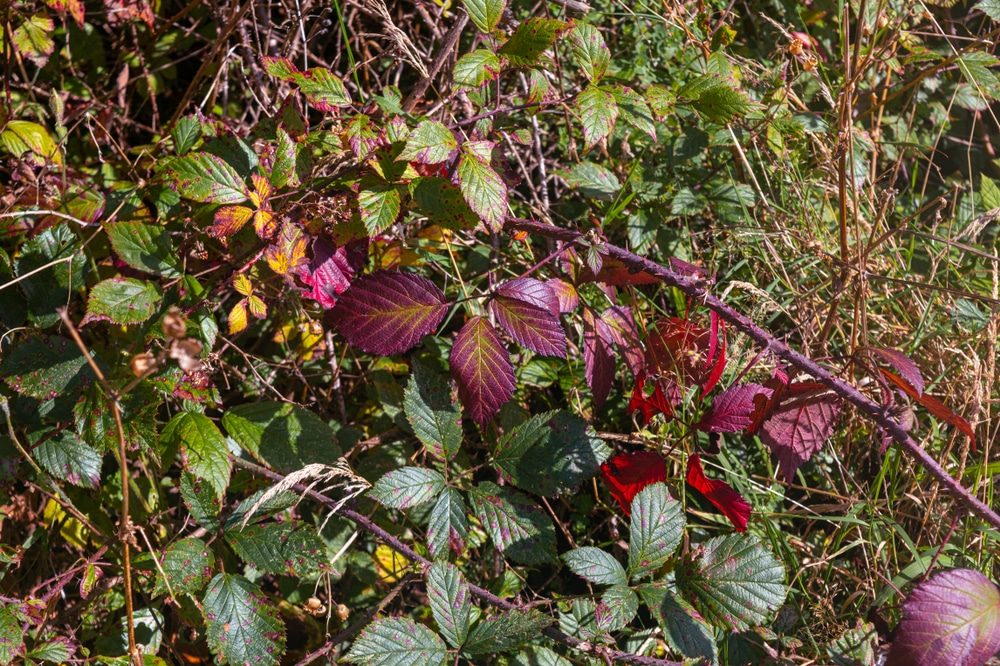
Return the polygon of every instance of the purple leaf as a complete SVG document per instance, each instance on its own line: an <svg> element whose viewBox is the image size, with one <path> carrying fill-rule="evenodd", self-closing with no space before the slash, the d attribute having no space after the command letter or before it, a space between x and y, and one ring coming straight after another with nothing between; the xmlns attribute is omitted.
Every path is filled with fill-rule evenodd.
<svg viewBox="0 0 1000 666"><path fill-rule="evenodd" d="M901 352L896 350L884 348L869 348L868 350L879 356L882 360L890 365L899 372L900 376L910 384L915 389L918 396L923 395L924 383L921 373L913 360Z"/></svg>
<svg viewBox="0 0 1000 666"><path fill-rule="evenodd" d="M559 299L554 289L549 284L533 278L518 278L499 285L496 290L497 295L509 298L517 299L541 309L550 311L555 316L560 315Z"/></svg>
<svg viewBox="0 0 1000 666"><path fill-rule="evenodd" d="M725 432L738 432L743 430L751 423L751 416L755 407L754 397L761 394L770 399L773 391L758 384L751 384L732 386L714 397L712 407L695 427L703 431L720 433Z"/></svg>
<svg viewBox="0 0 1000 666"><path fill-rule="evenodd" d="M840 398L820 383L801 382L790 385L783 394L780 402L769 419L765 421L760 432L761 440L770 447L784 470L786 481L791 482L797 469L821 448L829 437L839 415L842 404Z"/></svg>
<svg viewBox="0 0 1000 666"><path fill-rule="evenodd" d="M367 257L367 240L353 242L341 247L337 247L320 238L313 243L313 258L308 267L303 267L298 274L303 283L313 288L304 295L319 302L324 309L333 308L339 295L347 290L355 273L364 267Z"/></svg>
<svg viewBox="0 0 1000 666"><path fill-rule="evenodd" d="M575 287L567 281L557 278L546 281L546 284L552 288L557 297L560 313L562 314L571 312L575 310L579 304L579 297Z"/></svg>
<svg viewBox="0 0 1000 666"><path fill-rule="evenodd" d="M566 354L566 336L558 316L547 309L543 309L523 300L498 295L489 303L499 325L521 345L540 354L565 358Z"/></svg>
<svg viewBox="0 0 1000 666"><path fill-rule="evenodd" d="M592 309L584 309L583 324L585 372L586 380L592 392L595 410L601 409L609 393L613 383L615 368L615 359L611 352L611 345L609 341L611 335L606 324L600 319L595 320Z"/></svg>
<svg viewBox="0 0 1000 666"><path fill-rule="evenodd" d="M982 666L1000 649L1000 591L984 574L970 569L958 569L939 573L917 586L909 596L903 606L903 616L885 666L936 666L943 663L952 666Z"/></svg>
<svg viewBox="0 0 1000 666"><path fill-rule="evenodd" d="M430 280L410 273L380 270L356 279L329 315L333 325L351 345L365 352L392 356L407 351L438 326L448 310L448 304L442 291Z"/></svg>
<svg viewBox="0 0 1000 666"><path fill-rule="evenodd" d="M631 308L627 306L612 306L603 312L601 319L606 323L607 331L623 356L633 376L637 376L645 370L645 361L643 348L635 322Z"/></svg>
<svg viewBox="0 0 1000 666"><path fill-rule="evenodd" d="M512 396L515 386L514 370L508 353L496 331L484 317L477 316L470 319L459 332L452 349L449 361L452 376L457 384L461 401L472 417L480 426L484 426Z"/></svg>

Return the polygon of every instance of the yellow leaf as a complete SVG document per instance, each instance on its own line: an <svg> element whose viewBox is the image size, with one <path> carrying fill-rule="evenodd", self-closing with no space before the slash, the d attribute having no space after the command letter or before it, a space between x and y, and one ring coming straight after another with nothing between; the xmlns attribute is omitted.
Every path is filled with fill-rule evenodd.
<svg viewBox="0 0 1000 666"><path fill-rule="evenodd" d="M271 193L271 185L269 180L257 174L252 174L251 179L253 183L255 191L251 193L250 197L255 206L260 207L262 203L268 199Z"/></svg>
<svg viewBox="0 0 1000 666"><path fill-rule="evenodd" d="M47 526L51 527L57 523L60 523L60 534L66 542L78 549L83 549L90 539L91 533L79 520L65 512L61 505L51 498L46 505L42 515Z"/></svg>
<svg viewBox="0 0 1000 666"><path fill-rule="evenodd" d="M254 215L254 227L257 234L262 240L270 239L275 233L277 226L277 221L272 213L266 210L259 210Z"/></svg>
<svg viewBox="0 0 1000 666"><path fill-rule="evenodd" d="M253 287L251 282L243 273L235 275L233 285L236 291L242 295L247 296L251 295L253 291Z"/></svg>
<svg viewBox="0 0 1000 666"><path fill-rule="evenodd" d="M385 544L382 544L376 547L373 557L378 571L379 578L386 583L394 583L401 579L410 564L408 560Z"/></svg>
<svg viewBox="0 0 1000 666"><path fill-rule="evenodd" d="M246 299L241 299L231 311L228 317L229 333L233 335L240 332L246 328L248 323L247 308Z"/></svg>
<svg viewBox="0 0 1000 666"><path fill-rule="evenodd" d="M214 217L214 223L209 233L226 244L231 236L238 232L253 216L254 211L249 208L242 206L223 206L216 211Z"/></svg>
<svg viewBox="0 0 1000 666"><path fill-rule="evenodd" d="M280 275L288 275L307 262L306 255L307 241L298 225L286 223L283 227L279 236L275 243L267 248L265 252L265 257L271 270Z"/></svg>
<svg viewBox="0 0 1000 666"><path fill-rule="evenodd" d="M247 299L249 307L250 313L259 319L266 317L267 313L267 306L260 298L254 295L249 295Z"/></svg>

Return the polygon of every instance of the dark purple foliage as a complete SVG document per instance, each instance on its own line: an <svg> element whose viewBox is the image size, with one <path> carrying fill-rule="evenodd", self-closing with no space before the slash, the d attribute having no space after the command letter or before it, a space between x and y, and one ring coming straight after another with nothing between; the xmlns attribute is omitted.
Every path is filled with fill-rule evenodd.
<svg viewBox="0 0 1000 666"><path fill-rule="evenodd" d="M744 430L750 423L755 406L754 397L761 394L769 399L773 391L758 384L747 384L730 387L714 397L712 407L695 427L708 432L738 432Z"/></svg>
<svg viewBox="0 0 1000 666"><path fill-rule="evenodd" d="M533 278L518 278L499 285L496 290L498 296L519 300L541 309L547 310L557 317L560 313L559 299L553 287L546 283Z"/></svg>
<svg viewBox="0 0 1000 666"><path fill-rule="evenodd" d="M334 308L338 296L348 289L356 272L362 270L367 260L368 240L356 241L340 247L333 245L319 237L313 244L313 258L308 267L301 270L299 276L304 283L313 288L304 295L319 302L324 309Z"/></svg>
<svg viewBox="0 0 1000 666"><path fill-rule="evenodd" d="M611 306L602 313L601 318L606 325L605 329L608 333L622 355L633 376L638 377L645 369L645 357L631 308L627 306Z"/></svg>
<svg viewBox="0 0 1000 666"><path fill-rule="evenodd" d="M448 310L448 304L442 291L430 280L410 273L381 270L357 279L328 316L334 327L351 345L365 352L386 355L403 353L418 344L423 337L436 329Z"/></svg>
<svg viewBox="0 0 1000 666"><path fill-rule="evenodd" d="M521 345L540 354L565 358L566 354L566 336L558 315L523 300L502 296L498 296L491 301L490 306L500 326Z"/></svg>
<svg viewBox="0 0 1000 666"><path fill-rule="evenodd" d="M924 387L924 382L921 374L914 361L904 354L896 350L883 348L870 348L869 350L891 366L899 372L901 377L905 380L915 389L918 396L923 394Z"/></svg>
<svg viewBox="0 0 1000 666"><path fill-rule="evenodd" d="M611 350L611 335L606 324L602 320L594 318L592 310L588 308L584 310L583 325L585 372L586 381L592 392L595 409L600 409L609 394L613 383L615 367L615 360Z"/></svg>
<svg viewBox="0 0 1000 666"><path fill-rule="evenodd" d="M1000 591L984 574L970 569L958 569L939 573L917 586L904 603L902 620L898 628L885 666L981 666L1000 649Z"/></svg>
<svg viewBox="0 0 1000 666"><path fill-rule="evenodd" d="M458 333L449 358L451 374L458 386L461 402L476 422L484 426L512 396L515 386L514 370L508 353L496 331L484 317L477 316L470 319Z"/></svg>
<svg viewBox="0 0 1000 666"><path fill-rule="evenodd" d="M769 419L763 423L760 433L761 440L770 447L784 470L786 481L791 482L797 469L821 448L829 437L840 413L842 404L841 399L824 385L817 383L803 382L790 385Z"/></svg>

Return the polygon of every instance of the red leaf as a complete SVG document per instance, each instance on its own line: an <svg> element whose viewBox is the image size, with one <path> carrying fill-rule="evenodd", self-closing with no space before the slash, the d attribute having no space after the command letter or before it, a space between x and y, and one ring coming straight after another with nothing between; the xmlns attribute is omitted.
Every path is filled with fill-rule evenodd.
<svg viewBox="0 0 1000 666"><path fill-rule="evenodd" d="M721 377L725 367L726 338L725 333L725 322L719 318L716 312L711 311L711 335L707 362L711 369L710 375L703 387L703 393L707 394L715 387Z"/></svg>
<svg viewBox="0 0 1000 666"><path fill-rule="evenodd" d="M605 330L607 326L599 319L595 320L591 309L584 309L583 324L585 371L586 380L592 392L595 411L603 406L613 384L615 368L615 360L611 352L610 345L607 339L611 335Z"/></svg>
<svg viewBox="0 0 1000 666"><path fill-rule="evenodd" d="M730 387L714 397L712 407L694 427L707 432L740 432L750 425L752 415L756 410L757 395L769 400L773 391L758 384L748 384Z"/></svg>
<svg viewBox="0 0 1000 666"><path fill-rule="evenodd" d="M615 286L654 284L660 282L658 278L647 272L629 268L616 259L604 257L601 269L596 276L589 268L581 270L580 283L591 282L599 282Z"/></svg>
<svg viewBox="0 0 1000 666"><path fill-rule="evenodd" d="M645 374L640 373L637 377L635 386L627 410L629 414L641 409L643 416L643 424L648 423L654 414L660 413L664 415L669 422L673 417L673 411L672 406L664 392L660 380L655 381L654 393L650 396L644 394Z"/></svg>
<svg viewBox="0 0 1000 666"><path fill-rule="evenodd" d="M725 482L720 480L709 479L705 476L699 455L695 453L689 456L688 460L686 481L694 488L701 493L727 517L738 532L746 532L749 518L752 512L752 507L746 499Z"/></svg>
<svg viewBox="0 0 1000 666"><path fill-rule="evenodd" d="M762 441L770 447L784 470L787 483L791 482L797 469L821 448L829 437L840 413L842 404L839 397L822 384L801 382L789 385L771 415L763 424L760 434Z"/></svg>
<svg viewBox="0 0 1000 666"><path fill-rule="evenodd" d="M917 392L916 388L910 385L907 381L891 372L880 368L881 373L895 385L917 403L923 406L932 414L938 418L956 427L970 438L973 451L976 451L976 445L974 431L970 423L950 410L945 404L929 395Z"/></svg>
<svg viewBox="0 0 1000 666"><path fill-rule="evenodd" d="M645 361L637 327L634 320L631 308L626 306L611 306L602 314L601 318L607 325L607 330L633 375L637 376L645 371Z"/></svg>
<svg viewBox="0 0 1000 666"><path fill-rule="evenodd" d="M630 516L631 503L634 497L646 486L666 480L666 461L658 454L646 450L632 453L621 453L601 465L602 476L612 495L618 502L626 516Z"/></svg>
<svg viewBox="0 0 1000 666"><path fill-rule="evenodd" d="M549 284L533 278L519 278L504 283L498 286L496 291L499 296L520 300L536 307L550 312L557 317L560 313L559 299L555 291Z"/></svg>
<svg viewBox="0 0 1000 666"><path fill-rule="evenodd" d="M336 247L322 239L317 239L313 245L313 259L309 265L300 269L299 276L304 283L313 289L304 295L319 302L324 309L333 308L339 295L348 289L355 274L363 268L367 258L367 240L353 242L344 246Z"/></svg>
<svg viewBox="0 0 1000 666"><path fill-rule="evenodd" d="M543 309L523 300L498 295L490 303L490 307L496 317L497 323L521 345L540 354L566 358L566 335L558 316L547 309Z"/></svg>
<svg viewBox="0 0 1000 666"><path fill-rule="evenodd" d="M771 378L764 383L763 388L772 390L770 394L760 392L753 398L754 409L750 417L750 422L744 432L749 435L756 435L765 421L771 416L788 386L789 378L781 368L775 368Z"/></svg>
<svg viewBox="0 0 1000 666"><path fill-rule="evenodd" d="M511 397L515 387L514 370L508 353L496 331L484 317L478 316L471 318L458 333L449 360L452 377L456 380L461 401L472 417L481 426L485 426Z"/></svg>
<svg viewBox="0 0 1000 666"><path fill-rule="evenodd" d="M447 312L448 306L444 295L436 285L428 279L410 273L380 270L357 279L329 315L332 324L351 345L365 352L386 355L403 353L418 344L424 336L436 329Z"/></svg>
<svg viewBox="0 0 1000 666"><path fill-rule="evenodd" d="M649 372L675 379L682 388L693 384L701 386L705 393L716 384L725 364L725 350L724 333L717 336L716 348L712 355L712 335L710 331L685 319L672 317L658 319L650 329L647 338L646 359Z"/></svg>
<svg viewBox="0 0 1000 666"><path fill-rule="evenodd" d="M912 359L897 350L882 348L870 348L867 350L877 355L899 372L900 376L915 389L918 396L923 394L924 386L924 382L920 371Z"/></svg>
<svg viewBox="0 0 1000 666"><path fill-rule="evenodd" d="M564 280L556 278L547 281L546 284L552 288L557 297L560 313L566 313L573 312L579 304L579 297L575 287Z"/></svg>

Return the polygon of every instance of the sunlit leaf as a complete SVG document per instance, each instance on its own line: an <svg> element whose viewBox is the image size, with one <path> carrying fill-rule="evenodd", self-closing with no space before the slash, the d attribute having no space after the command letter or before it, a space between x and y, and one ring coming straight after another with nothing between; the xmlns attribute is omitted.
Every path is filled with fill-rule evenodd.
<svg viewBox="0 0 1000 666"><path fill-rule="evenodd" d="M449 360L452 376L457 383L461 401L473 419L483 427L512 396L515 386L514 372L509 355L497 333L485 318L477 316L468 320L456 337Z"/></svg>
<svg viewBox="0 0 1000 666"><path fill-rule="evenodd" d="M476 27L483 33L490 33L497 26L507 3L503 0L464 0L464 4L471 20Z"/></svg>
<svg viewBox="0 0 1000 666"><path fill-rule="evenodd" d="M217 427L208 417L201 413L182 411L177 414L164 428L161 434L161 441L180 446L181 456L186 470L211 484L220 499L224 495L229 483L232 464L225 439Z"/></svg>
<svg viewBox="0 0 1000 666"><path fill-rule="evenodd" d="M686 477L686 481L696 490L701 493L713 504L722 511L734 526L737 532L746 532L748 520L752 512L752 507L747 500L725 482L720 480L708 479L705 474L698 453L692 453L689 457Z"/></svg>
<svg viewBox="0 0 1000 666"><path fill-rule="evenodd" d="M470 206L482 219L491 231L499 232L508 213L508 194L507 187L502 178L492 167L489 156L494 144L488 141L466 142L463 148L457 171L460 187L464 197Z"/></svg>
<svg viewBox="0 0 1000 666"><path fill-rule="evenodd" d="M546 512L522 493L502 488L490 482L483 482L469 491L469 498L476 516L499 550L514 561L526 565L544 564L555 560L555 528Z"/></svg>
<svg viewBox="0 0 1000 666"><path fill-rule="evenodd" d="M463 554L468 534L468 523L466 515L466 508L461 494L453 488L445 488L432 509L428 523L428 532L427 537L429 550L434 558L445 557L450 547L455 553Z"/></svg>
<svg viewBox="0 0 1000 666"><path fill-rule="evenodd" d="M593 82L599 81L604 75L610 62L610 52L600 31L594 26L588 23L579 23L574 28L570 36L574 55L578 64L588 78Z"/></svg>
<svg viewBox="0 0 1000 666"><path fill-rule="evenodd" d="M664 633L664 638L673 649L687 657L694 658L704 657L714 664L717 656L717 648L712 628L690 604L663 583L654 583L641 586L639 592L644 602L653 614Z"/></svg>
<svg viewBox="0 0 1000 666"><path fill-rule="evenodd" d="M105 227L113 249L121 259L132 268L170 278L181 277L177 253L173 248L169 233L162 227L134 221L122 221Z"/></svg>
<svg viewBox="0 0 1000 666"><path fill-rule="evenodd" d="M458 144L451 130L438 121L426 120L419 123L407 139L406 146L396 159L428 164L436 164L451 161L458 152Z"/></svg>
<svg viewBox="0 0 1000 666"><path fill-rule="evenodd" d="M452 387L446 377L441 376L429 365L415 359L411 363L411 379L404 392L404 407L407 419L417 436L425 446L439 458L452 458L458 451L463 438L460 407L452 400Z"/></svg>
<svg viewBox="0 0 1000 666"><path fill-rule="evenodd" d="M462 651L467 654L494 654L513 649L532 640L546 627L553 623L553 619L534 609L520 610L507 610L479 622L472 628Z"/></svg>
<svg viewBox="0 0 1000 666"><path fill-rule="evenodd" d="M618 106L612 93L594 85L590 85L577 96L577 107L582 121L584 137L586 142L586 150L590 150L593 146L610 135L615 125L619 112Z"/></svg>
<svg viewBox="0 0 1000 666"><path fill-rule="evenodd" d="M258 587L243 577L233 574L218 574L211 581L203 601L207 641L221 663L238 664L257 664L261 666L275 666L285 650L285 628L277 607L267 599Z"/></svg>
<svg viewBox="0 0 1000 666"><path fill-rule="evenodd" d="M655 483L642 489L632 500L631 513L628 575L633 579L645 576L661 566L673 553L680 544L685 524L682 504L671 497L664 483Z"/></svg>
<svg viewBox="0 0 1000 666"><path fill-rule="evenodd" d="M563 554L562 558L570 570L592 583L602 585L627 585L628 579L624 567L610 554L598 548L590 547L581 547L569 551Z"/></svg>
<svg viewBox="0 0 1000 666"><path fill-rule="evenodd" d="M829 438L839 416L842 405L841 399L824 385L816 383L801 382L791 384L783 394L781 400L771 415L763 424L760 431L761 441L768 445L779 460L787 482L791 482L797 469L817 452Z"/></svg>
<svg viewBox="0 0 1000 666"><path fill-rule="evenodd" d="M155 313L162 298L162 289L157 285L149 281L132 278L113 278L100 282L91 289L88 299L87 312L82 324L97 321L107 321L122 325L137 324L145 321Z"/></svg>
<svg viewBox="0 0 1000 666"><path fill-rule="evenodd" d="M374 621L359 635L343 658L346 662L368 666L444 666L446 658L446 646L439 636L429 629L406 618L382 618Z"/></svg>
<svg viewBox="0 0 1000 666"><path fill-rule="evenodd" d="M369 496L388 507L396 509L405 509L431 500L445 488L445 479L440 473L434 470L417 467L406 466L389 472L377 480L369 492Z"/></svg>
<svg viewBox="0 0 1000 666"><path fill-rule="evenodd" d="M163 179L183 197L200 202L222 204L236 204L245 201L248 197L247 189L240 176L231 165L218 156L207 152L202 152L169 159L162 168Z"/></svg>
<svg viewBox="0 0 1000 666"><path fill-rule="evenodd" d="M502 55L515 66L524 66L536 64L543 52L553 45L561 33L570 25L561 20L533 17L521 22L507 42L502 45L497 52Z"/></svg>
<svg viewBox="0 0 1000 666"><path fill-rule="evenodd" d="M471 620L471 604L468 584L458 567L444 561L437 561L429 569L427 575L427 593L430 609L441 633L452 647L457 648L462 646L468 636Z"/></svg>

